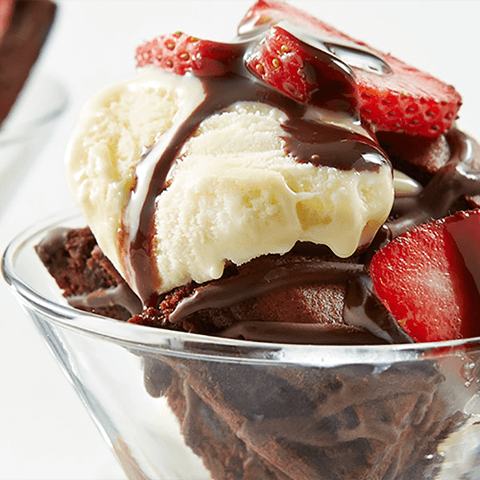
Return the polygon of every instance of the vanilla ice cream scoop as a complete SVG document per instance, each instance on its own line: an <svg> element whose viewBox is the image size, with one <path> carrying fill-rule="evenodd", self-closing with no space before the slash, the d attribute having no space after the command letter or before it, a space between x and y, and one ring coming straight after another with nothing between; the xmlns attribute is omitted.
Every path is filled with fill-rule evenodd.
<svg viewBox="0 0 480 480"><path fill-rule="evenodd" d="M193 77L170 75L158 70L151 70L132 79L107 87L96 94L86 103L81 112L67 149L66 160L67 178L74 197L104 253L109 258L119 271L124 273L123 263L120 259L120 232L122 228L122 215L127 206L136 176L136 168L143 154L143 149L153 145L158 137L164 141L172 130L186 119L204 98L201 82Z"/></svg>
<svg viewBox="0 0 480 480"><path fill-rule="evenodd" d="M226 259L239 265L261 255L287 252L300 240L329 246L338 257L349 257L361 246L369 243L390 212L394 196L391 166L378 154L366 153L373 168L337 168L318 162L300 162L288 151L286 125L289 113L262 102L239 101L204 119L178 152L169 170L166 185L156 194L153 233L150 251L154 261L157 293L161 293L193 280L200 283L221 277ZM188 75L180 76L155 69L147 69L132 79L109 87L96 95L85 106L71 140L67 156L67 169L71 189L101 248L138 294L140 290L124 239L139 229L139 219L157 162L182 125L205 100L206 94L201 79ZM356 129L353 121L346 128Z"/></svg>

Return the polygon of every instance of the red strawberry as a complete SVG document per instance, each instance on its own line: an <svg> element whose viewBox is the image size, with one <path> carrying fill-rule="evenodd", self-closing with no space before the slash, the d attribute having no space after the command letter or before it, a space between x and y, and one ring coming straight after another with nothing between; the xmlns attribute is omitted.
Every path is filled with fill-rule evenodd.
<svg viewBox="0 0 480 480"><path fill-rule="evenodd" d="M347 35L307 13L282 1L272 0L257 0L257 2L251 7L238 26L238 35L249 35L258 31L268 29L269 27L282 21L287 21L293 24L328 37L339 38L359 44L363 44Z"/></svg>
<svg viewBox="0 0 480 480"><path fill-rule="evenodd" d="M450 217L417 227L393 240L374 255L370 268L370 272L375 292L403 329L417 342L446 340L480 336L480 209L469 212L460 212Z"/></svg>
<svg viewBox="0 0 480 480"><path fill-rule="evenodd" d="M259 30L266 30L272 25L284 20L313 32L322 37L329 37L333 45L337 39L369 50L374 55L369 58L374 60L375 56L388 65L390 72L382 74L371 70L367 70L349 63L355 75L359 91L359 104L361 116L370 123L375 130L400 132L430 136L436 136L449 130L457 116L461 103L461 97L452 86L446 84L426 73L409 66L392 56L371 48L364 43L353 39L327 24L294 7L276 0L259 0L248 12L240 24L239 35L248 35ZM332 45L332 53L336 46ZM350 61L345 57L346 64Z"/></svg>
<svg viewBox="0 0 480 480"><path fill-rule="evenodd" d="M273 26L268 31L266 35L254 50L247 52L245 63L252 72L270 85L298 101L339 110L351 110L355 101L356 91L351 74L336 62L330 62L331 56L326 53L322 56L319 51L298 39L291 33L279 26Z"/></svg>
<svg viewBox="0 0 480 480"><path fill-rule="evenodd" d="M187 71L191 71L197 76L221 76L229 70L233 61L239 57L234 44L224 44L212 41L199 39L180 32L172 34L159 36L150 41L143 44L137 48L136 55L137 66L142 67L148 65L152 65L183 76Z"/></svg>

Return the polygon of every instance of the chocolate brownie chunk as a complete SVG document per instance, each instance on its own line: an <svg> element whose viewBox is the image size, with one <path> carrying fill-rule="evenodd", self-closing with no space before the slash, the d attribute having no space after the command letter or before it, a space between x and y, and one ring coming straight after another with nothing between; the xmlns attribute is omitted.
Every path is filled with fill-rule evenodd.
<svg viewBox="0 0 480 480"><path fill-rule="evenodd" d="M0 124L4 121L17 98L30 73L31 69L38 57L54 21L56 6L53 2L46 0L17 0L10 21L9 26L0 41Z"/></svg>
<svg viewBox="0 0 480 480"><path fill-rule="evenodd" d="M103 254L97 245L94 237L89 228L79 229L66 229L60 228L53 232L35 248L37 253L49 272L63 291L70 304L79 309L122 320L127 320L131 315L130 309L140 309L141 305L138 299L129 288L110 262Z"/></svg>
<svg viewBox="0 0 480 480"><path fill-rule="evenodd" d="M401 480L419 478L432 479L442 460L436 448L449 433L459 427L465 418L459 413L448 416L439 388L445 380L436 361L430 359L395 364L380 371L372 365L349 365L327 368L292 366L276 367L163 357L149 357L147 361L149 391L161 391L179 420L186 443L201 457L215 479L342 480L364 478L375 480Z"/></svg>

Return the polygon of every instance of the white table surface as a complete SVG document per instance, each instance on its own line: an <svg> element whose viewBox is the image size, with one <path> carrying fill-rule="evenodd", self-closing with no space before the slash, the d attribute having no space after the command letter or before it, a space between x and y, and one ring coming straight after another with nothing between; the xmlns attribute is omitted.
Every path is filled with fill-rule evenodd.
<svg viewBox="0 0 480 480"><path fill-rule="evenodd" d="M9 205L0 215L0 247L2 251L11 237L39 219L73 205L66 186L63 169L63 153L81 104L100 87L134 74L134 50L136 45L158 34L181 30L201 37L227 41L234 37L236 25L252 2L242 0L188 1L59 0L60 9L53 32L34 73L46 72L64 82L69 91L70 104L53 135L24 179ZM0 318L0 480L120 480L125 478L83 406L44 344L4 283L0 279L0 302L3 314ZM480 139L479 59L480 35L480 2L455 0L362 1L358 0L310 1L291 1L346 32L427 71L456 86L464 99L459 126Z"/></svg>

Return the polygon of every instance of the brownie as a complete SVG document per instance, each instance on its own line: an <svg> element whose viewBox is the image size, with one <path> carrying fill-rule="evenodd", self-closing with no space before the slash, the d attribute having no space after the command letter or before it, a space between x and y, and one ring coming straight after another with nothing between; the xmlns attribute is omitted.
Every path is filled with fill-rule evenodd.
<svg viewBox="0 0 480 480"><path fill-rule="evenodd" d="M444 402L439 390L444 378L435 360L400 362L377 372L375 366L363 364L326 368L289 366L275 367L200 360L188 360L172 357L146 357L145 362L146 385L154 396L166 396L170 406L180 421L182 433L188 446L201 457L215 479L236 479L355 480L361 478L377 480L433 479L442 459L437 453L438 444L452 431L462 424L464 417L459 413L447 416Z"/></svg>
<svg viewBox="0 0 480 480"><path fill-rule="evenodd" d="M54 21L57 6L53 2L46 0L16 0L14 7L13 15L10 11L4 13L10 17L8 28L0 38L0 125L8 115L30 73L32 67L37 60Z"/></svg>
<svg viewBox="0 0 480 480"><path fill-rule="evenodd" d="M139 300L113 266L100 250L92 233L89 228L77 229L58 228L50 234L48 238L38 244L36 250L39 257L49 272L56 281L71 305L79 309L121 320L129 320L131 312L142 308Z"/></svg>

